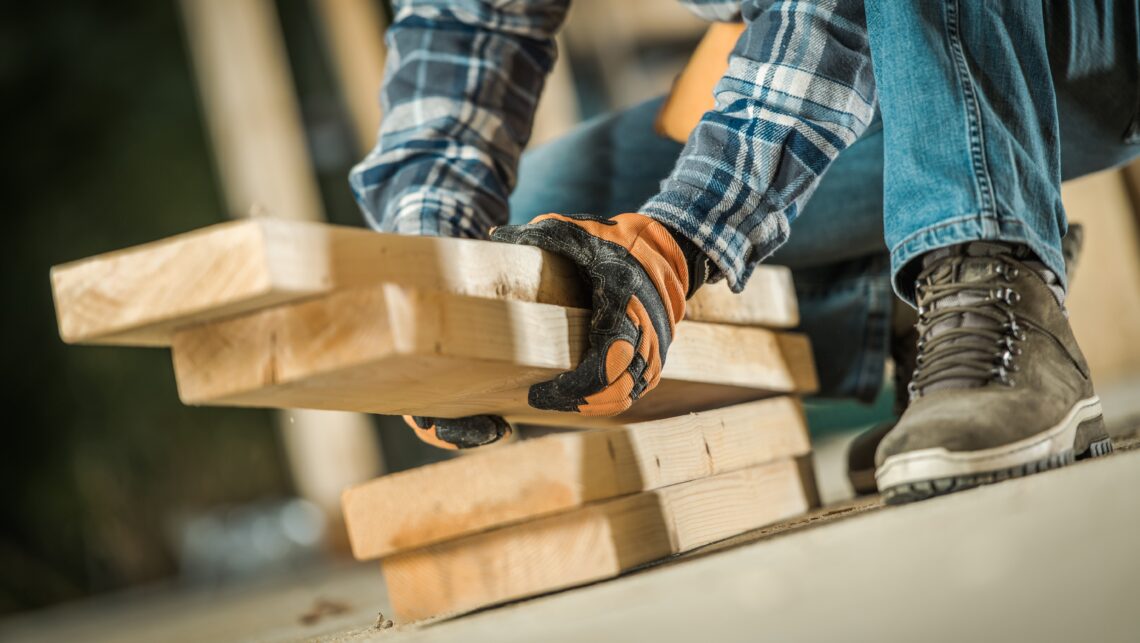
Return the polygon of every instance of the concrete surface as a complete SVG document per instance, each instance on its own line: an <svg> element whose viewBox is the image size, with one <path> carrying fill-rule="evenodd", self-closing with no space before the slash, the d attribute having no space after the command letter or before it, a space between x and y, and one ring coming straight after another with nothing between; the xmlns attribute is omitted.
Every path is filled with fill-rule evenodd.
<svg viewBox="0 0 1140 643"><path fill-rule="evenodd" d="M587 640L696 641L812 640L817 641L952 641L975 640L1040 641L1138 641L1140 631L1140 450L912 505L887 508L753 543L681 564L665 566L628 577L406 632L396 639L403 643L437 641L583 641ZM328 640L380 641L392 634L362 630Z"/></svg>
<svg viewBox="0 0 1140 643"><path fill-rule="evenodd" d="M1047 641L1140 641L1140 449L1092 462L903 507L880 507L875 499L862 499L712 546L697 553L614 580L432 624L376 630L376 612L388 609L375 563L298 572L220 591L171 591L106 598L23 616L0 623L0 641L117 641L290 640L431 642L436 641L729 641L758 640L949 641L972 640Z"/></svg>

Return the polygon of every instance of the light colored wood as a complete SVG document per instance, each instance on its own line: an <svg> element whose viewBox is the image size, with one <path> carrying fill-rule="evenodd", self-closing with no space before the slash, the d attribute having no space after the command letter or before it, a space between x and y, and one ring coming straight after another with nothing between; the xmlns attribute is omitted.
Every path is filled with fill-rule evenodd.
<svg viewBox="0 0 1140 643"><path fill-rule="evenodd" d="M394 555L383 560L382 565L392 605L399 619L414 620L461 612L612 577L634 567L721 540L807 511L808 505L795 461L784 460L585 506L572 511Z"/></svg>
<svg viewBox="0 0 1140 643"><path fill-rule="evenodd" d="M729 56L744 29L744 23L714 23L708 30L674 84L655 122L657 132L679 142L686 142L704 114L715 107L714 88L727 71Z"/></svg>
<svg viewBox="0 0 1140 643"><path fill-rule="evenodd" d="M386 27L384 18L378 10L377 0L310 0L312 5L322 24L328 50L352 120L357 140L362 151L369 149L375 144L381 116L379 98L386 55L383 34Z"/></svg>
<svg viewBox="0 0 1140 643"><path fill-rule="evenodd" d="M253 212L267 213L274 216L314 220L323 219L322 208L279 23L273 0L181 0L180 4L199 89L227 203L234 217Z"/></svg>
<svg viewBox="0 0 1140 643"><path fill-rule="evenodd" d="M585 296L573 286L579 281L576 271L565 260L533 248L480 241L381 234L362 229L272 218L259 218L216 225L170 238L58 266L51 271L61 335L68 342L169 346L173 332L179 327L233 316L239 313L379 281L387 281L467 295L512 298L569 305L585 304Z"/></svg>
<svg viewBox="0 0 1140 643"><path fill-rule="evenodd" d="M790 270L785 267L764 265L756 267L742 293L734 293L724 280L703 286L686 305L686 320L779 328L793 328L799 324L798 304Z"/></svg>
<svg viewBox="0 0 1140 643"><path fill-rule="evenodd" d="M69 341L167 346L174 327L219 318L325 291L337 272L320 234L285 241L275 235L291 228L247 221L217 226L153 245L153 253L130 250L98 258L89 265L75 264L52 272L62 337ZM274 0L180 0L187 40L229 214L235 217L270 215L314 222L325 218ZM278 414L278 423L298 494L318 504L329 516L329 543L343 542L337 490L383 472L379 439L369 419L359 415L309 411Z"/></svg>
<svg viewBox="0 0 1140 643"><path fill-rule="evenodd" d="M307 256L313 247L298 245L299 234L287 243L276 243L275 234L298 230L323 230L315 224L278 220L246 220L212 226L159 241L53 267L51 277L61 337L68 343L90 343L159 346L169 345L170 337L176 327L228 316L325 292L334 275L326 255L323 262Z"/></svg>
<svg viewBox="0 0 1140 643"><path fill-rule="evenodd" d="M386 284L349 290L305 302L282 306L235 319L187 328L175 334L172 350L180 397L189 404L311 408L449 417L486 413L534 415L526 400L528 386L575 367L585 347L590 312L553 305L449 295ZM813 392L817 384L808 340L800 335L750 327L684 322L680 323L663 374L667 396L655 390L645 397L656 417L686 412L708 404L698 386L691 393L685 383L732 387L729 395L715 403L742 402L781 393ZM626 416L651 420L639 402Z"/></svg>
<svg viewBox="0 0 1140 643"><path fill-rule="evenodd" d="M298 409L283 409L277 412L277 425L290 448L286 451L293 483L297 489L302 490L305 498L315 503L341 522L341 494L347 485L357 484L371 475L381 475L385 469L375 429L365 416L355 413ZM341 532L341 524L332 525L332 538L347 538L346 534Z"/></svg>
<svg viewBox="0 0 1140 643"><path fill-rule="evenodd" d="M631 423L613 429L565 432L477 451L468 456L385 476L345 490L341 500L354 557L366 560L577 507L591 501L606 499L754 466L783 457L803 456L811 450L800 402L791 396L777 398L655 421Z"/></svg>
<svg viewBox="0 0 1140 643"><path fill-rule="evenodd" d="M1140 238L1135 213L1125 178L1120 171L1108 171L1064 183L1062 195L1069 219L1084 225L1084 249L1078 262L1066 302L1075 335L1089 363L1094 381L1100 387L1106 388L1113 383L1126 381L1140 373Z"/></svg>
<svg viewBox="0 0 1140 643"><path fill-rule="evenodd" d="M383 234L361 229L282 219L260 218L222 224L142 245L58 266L51 273L61 337L67 342L151 346L169 345L174 331L188 325L221 319L260 308L381 281L457 294L584 307L589 305L576 269L567 260L536 248L472 240ZM723 283L704 287L689 303L688 319L787 328L799 323L790 273L786 268L760 266L743 294L733 295Z"/></svg>

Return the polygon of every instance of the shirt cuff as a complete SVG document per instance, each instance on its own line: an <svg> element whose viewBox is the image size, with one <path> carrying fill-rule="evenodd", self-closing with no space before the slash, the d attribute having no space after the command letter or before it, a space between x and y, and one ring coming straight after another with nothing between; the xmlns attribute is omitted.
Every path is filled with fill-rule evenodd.
<svg viewBox="0 0 1140 643"><path fill-rule="evenodd" d="M734 220L756 222L755 215L721 216L717 222L710 221L707 208L701 204L710 200L719 201L723 199L697 189L666 189L642 206L638 211L651 217L692 242L709 257L712 265L707 281L711 283L725 278L733 292L741 292L758 263L769 256L787 240L789 235L788 218L784 212L772 212L760 218L752 230L742 230L736 226Z"/></svg>
<svg viewBox="0 0 1140 643"><path fill-rule="evenodd" d="M492 223L485 219L473 205L446 192L438 191L418 191L404 194L396 199L383 215L382 220L377 220L364 208L364 213L371 227L380 231L409 235L485 239Z"/></svg>

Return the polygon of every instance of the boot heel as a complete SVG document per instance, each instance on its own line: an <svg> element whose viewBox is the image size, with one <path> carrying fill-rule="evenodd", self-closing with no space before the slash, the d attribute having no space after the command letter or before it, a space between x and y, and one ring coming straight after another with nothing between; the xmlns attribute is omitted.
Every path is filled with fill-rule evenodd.
<svg viewBox="0 0 1140 643"><path fill-rule="evenodd" d="M1108 434L1102 416L1098 416L1081 424L1077 429L1074 442L1074 452L1078 461L1088 458L1102 457L1113 452L1113 444L1111 438Z"/></svg>

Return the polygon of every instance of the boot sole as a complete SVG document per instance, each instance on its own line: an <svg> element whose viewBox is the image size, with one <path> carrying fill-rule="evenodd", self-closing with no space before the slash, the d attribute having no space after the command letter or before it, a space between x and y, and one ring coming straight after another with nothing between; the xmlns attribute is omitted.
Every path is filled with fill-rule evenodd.
<svg viewBox="0 0 1140 643"><path fill-rule="evenodd" d="M888 457L876 471L876 480L887 504L902 504L1062 467L1081 459L1107 455L1113 451L1112 441L1105 428L1100 400L1094 396L1077 403L1060 423L1031 437L999 447L969 452L952 452L942 448L925 449Z"/></svg>

